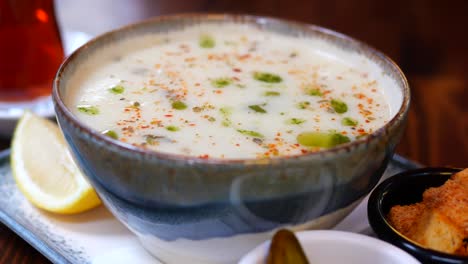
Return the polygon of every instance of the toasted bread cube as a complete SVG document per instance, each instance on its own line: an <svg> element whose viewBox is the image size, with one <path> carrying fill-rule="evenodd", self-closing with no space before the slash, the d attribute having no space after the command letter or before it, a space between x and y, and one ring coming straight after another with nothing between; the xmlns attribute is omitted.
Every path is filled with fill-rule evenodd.
<svg viewBox="0 0 468 264"><path fill-rule="evenodd" d="M462 185L467 191L468 193L468 169L465 169L453 175L452 175L451 179L455 181Z"/></svg>
<svg viewBox="0 0 468 264"><path fill-rule="evenodd" d="M441 186L436 188L429 188L423 194L423 202L407 206L394 206L390 211L388 217L390 223L399 231L410 239L425 247L451 254L468 256L468 168L454 175Z"/></svg>
<svg viewBox="0 0 468 264"><path fill-rule="evenodd" d="M408 236L410 239L424 246L435 250L453 254L462 246L464 237L463 232L459 226L455 224L440 211L438 210L428 209L423 214L420 220L416 222L416 225L409 231Z"/></svg>
<svg viewBox="0 0 468 264"><path fill-rule="evenodd" d="M422 203L415 204L402 206L398 205L392 207L387 217L388 220L392 226L405 236L408 236L409 232L413 227L415 222L419 220L425 209L425 205Z"/></svg>

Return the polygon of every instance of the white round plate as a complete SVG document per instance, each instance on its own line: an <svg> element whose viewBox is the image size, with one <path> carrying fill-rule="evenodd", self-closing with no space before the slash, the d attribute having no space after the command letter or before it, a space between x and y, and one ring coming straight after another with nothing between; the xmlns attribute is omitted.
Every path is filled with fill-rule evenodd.
<svg viewBox="0 0 468 264"><path fill-rule="evenodd" d="M364 235L348 232L327 230L319 231L306 231L295 233L301 244L310 263L319 264L335 264L348 263L371 264L379 263L380 264L396 264L400 263L411 264L416 264L420 263L413 257L404 251L386 242ZM257 247L242 258L239 264L261 264L265 263L271 241L267 241Z"/></svg>

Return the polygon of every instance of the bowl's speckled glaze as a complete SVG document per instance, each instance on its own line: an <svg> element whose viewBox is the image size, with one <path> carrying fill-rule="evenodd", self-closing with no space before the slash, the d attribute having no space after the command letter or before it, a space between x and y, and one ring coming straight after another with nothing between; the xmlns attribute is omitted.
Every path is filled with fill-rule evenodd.
<svg viewBox="0 0 468 264"><path fill-rule="evenodd" d="M197 241L196 245L200 246L202 241L231 238L244 234L260 234L263 241L271 231L282 226L305 226L321 216L320 224L311 226L317 228L328 228L344 217L347 213L335 213L340 209L349 208L370 191L380 178L402 133L409 105L410 95L408 84L403 74L395 64L381 53L360 42L335 32L315 26L269 18L238 15L200 15L191 14L161 17L107 33L91 41L71 55L60 68L54 83L53 97L58 121L77 163L101 197L106 205L118 218L145 241L151 238L162 243ZM258 160L252 159L240 160L202 159L186 156L161 153L137 148L102 135L79 121L66 106L63 99L67 96L68 81L80 63L107 46L130 37L171 31L199 23L222 24L226 22L232 22L252 25L261 29L293 36L309 36L321 38L347 50L361 54L375 62L397 83L403 94L403 101L397 114L387 125L364 138L324 151L298 156ZM251 244L245 242L245 249L226 253L215 262L236 260L259 241L252 240ZM322 220L328 215L334 215L326 221ZM161 257L170 262L170 257ZM152 247L148 243L144 243L147 248ZM208 257L201 262L211 261Z"/></svg>

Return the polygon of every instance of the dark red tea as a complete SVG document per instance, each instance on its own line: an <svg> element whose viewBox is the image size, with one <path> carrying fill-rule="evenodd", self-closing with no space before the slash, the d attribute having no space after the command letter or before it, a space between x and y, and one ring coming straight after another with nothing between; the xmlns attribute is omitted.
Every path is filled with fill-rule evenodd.
<svg viewBox="0 0 468 264"><path fill-rule="evenodd" d="M38 97L50 94L54 75L63 59L63 50L54 12L53 0L0 0L0 102L4 102L25 101L34 99Z"/></svg>

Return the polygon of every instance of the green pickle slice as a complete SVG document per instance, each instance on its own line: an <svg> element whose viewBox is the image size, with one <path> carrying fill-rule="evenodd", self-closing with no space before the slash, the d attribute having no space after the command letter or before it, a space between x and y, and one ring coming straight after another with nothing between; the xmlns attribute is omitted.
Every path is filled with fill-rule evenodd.
<svg viewBox="0 0 468 264"><path fill-rule="evenodd" d="M281 229L275 233L271 243L266 263L269 264L310 264L299 242L294 233L290 231L285 229Z"/></svg>

